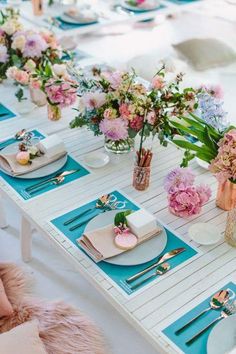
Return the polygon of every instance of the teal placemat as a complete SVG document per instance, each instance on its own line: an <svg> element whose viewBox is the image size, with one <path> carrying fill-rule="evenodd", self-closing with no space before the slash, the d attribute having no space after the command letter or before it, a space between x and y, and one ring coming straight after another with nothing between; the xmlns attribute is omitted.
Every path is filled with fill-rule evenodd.
<svg viewBox="0 0 236 354"><path fill-rule="evenodd" d="M16 117L16 114L14 113L9 109L1 103L0 104L0 122L9 119Z"/></svg>
<svg viewBox="0 0 236 354"><path fill-rule="evenodd" d="M70 53L72 57L72 59L76 60L76 61L91 57L92 56L87 53L81 50L78 49L74 49L76 50L70 51ZM62 57L63 60L69 60L71 59L70 55L69 55L66 53L64 53Z"/></svg>
<svg viewBox="0 0 236 354"><path fill-rule="evenodd" d="M190 320L198 314L205 309L209 307L209 303L211 298L216 291L210 295L211 296L176 321L165 329L164 328L163 333L180 349L186 354L207 354L207 341L212 328L208 329L205 333L189 346L184 343L191 338L195 334L215 319L220 315L220 310L211 310L209 311L197 320L180 334L176 336L175 332ZM233 293L236 293L236 284L230 282L220 289L218 290L227 289L231 289Z"/></svg>
<svg viewBox="0 0 236 354"><path fill-rule="evenodd" d="M7 175L0 170L0 175L17 193L19 195L25 200L28 200L36 197L49 191L60 188L66 184L78 179L91 173L79 163L72 158L72 157L68 155L68 158L66 163L61 170L57 171L56 173L59 173L63 171L70 170L79 170L79 171L66 177L64 182L59 185L52 184L48 184L46 187L39 189L35 192L31 194L25 191L26 188L31 186L35 184L46 180L55 175L55 173L46 177L34 179L21 179L12 177ZM0 148L1 150L1 145L5 145L6 142L13 143L17 140L13 139L15 138L11 138L0 143ZM46 137L40 133L36 130L34 130L34 136L38 137L42 139Z"/></svg>
<svg viewBox="0 0 236 354"><path fill-rule="evenodd" d="M92 25L97 23L99 21L94 21L90 23L80 24L73 24L67 23L61 20L60 16L56 17L55 18L56 22L57 20L58 26L59 28L63 30L70 30L79 28Z"/></svg>
<svg viewBox="0 0 236 354"><path fill-rule="evenodd" d="M188 4L194 2L201 1L199 0L167 0L170 2L180 5Z"/></svg>
<svg viewBox="0 0 236 354"><path fill-rule="evenodd" d="M131 290L125 281L125 279L142 270L147 266L153 263L156 260L152 260L152 261L141 265L133 266L122 266L112 265L102 261L103 262L96 263L98 267L121 288L128 294L131 294L145 286L149 283L153 281L152 279L136 290L132 291ZM79 247L76 241L79 237L81 237L87 224L85 224L78 229L69 232L69 228L75 224L84 220L89 216L85 215L76 221L72 224L65 226L63 224L65 221L71 219L85 210L95 207L96 200L91 201L82 206L56 218L50 221L52 224L71 241L78 247ZM197 254L197 251L183 241L166 228L168 240L165 250L164 249L163 254L173 249L181 247L185 247L186 251L174 258L170 260L171 267L174 268ZM115 195L119 201L126 201L126 209L138 210L140 207L119 191L116 190L110 193ZM88 214L96 216L100 213L96 208L93 214Z"/></svg>

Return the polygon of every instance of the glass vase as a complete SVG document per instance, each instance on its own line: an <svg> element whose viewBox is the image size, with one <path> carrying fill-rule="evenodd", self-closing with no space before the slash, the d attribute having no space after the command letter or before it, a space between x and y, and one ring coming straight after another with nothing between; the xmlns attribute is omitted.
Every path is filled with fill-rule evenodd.
<svg viewBox="0 0 236 354"><path fill-rule="evenodd" d="M134 150L134 139L132 138L128 138L124 140L121 140L115 141L105 138L105 142L104 146L106 151L109 152L116 154L126 154Z"/></svg>
<svg viewBox="0 0 236 354"><path fill-rule="evenodd" d="M216 205L220 208L227 211L234 209L236 206L236 183L230 182L232 181L227 180L227 181L223 183L219 183L218 188L216 200Z"/></svg>
<svg viewBox="0 0 236 354"><path fill-rule="evenodd" d="M29 92L30 90L30 97L32 102L38 106L43 106L47 104L46 96L43 91L37 88L30 87Z"/></svg>
<svg viewBox="0 0 236 354"><path fill-rule="evenodd" d="M49 120L56 121L60 119L61 117L61 108L57 105L55 105L47 104L48 118Z"/></svg>
<svg viewBox="0 0 236 354"><path fill-rule="evenodd" d="M234 247L236 247L236 208L235 208L228 212L226 227L225 234L225 241L229 244Z"/></svg>
<svg viewBox="0 0 236 354"><path fill-rule="evenodd" d="M150 176L151 168L150 166L146 167L142 167L135 165L133 175L133 187L137 190L142 191L146 190L149 186L150 182Z"/></svg>

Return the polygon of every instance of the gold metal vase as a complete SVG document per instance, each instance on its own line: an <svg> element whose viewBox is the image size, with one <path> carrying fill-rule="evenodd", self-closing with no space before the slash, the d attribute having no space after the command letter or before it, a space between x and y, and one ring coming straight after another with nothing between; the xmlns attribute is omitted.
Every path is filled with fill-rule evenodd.
<svg viewBox="0 0 236 354"><path fill-rule="evenodd" d="M216 200L216 205L220 208L227 211L234 209L236 206L236 183L234 183L229 180L228 180L223 183L219 183L218 188Z"/></svg>

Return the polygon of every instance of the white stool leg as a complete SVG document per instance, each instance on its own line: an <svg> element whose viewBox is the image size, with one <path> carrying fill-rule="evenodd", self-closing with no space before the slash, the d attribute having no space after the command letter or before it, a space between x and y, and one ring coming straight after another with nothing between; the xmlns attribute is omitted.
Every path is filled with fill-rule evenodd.
<svg viewBox="0 0 236 354"><path fill-rule="evenodd" d="M32 258L32 236L31 225L27 219L23 216L22 215L21 224L20 238L21 246L21 252L22 260L25 262L29 262Z"/></svg>
<svg viewBox="0 0 236 354"><path fill-rule="evenodd" d="M3 199L0 194L0 228L6 228L8 225L6 219L5 210L3 204Z"/></svg>

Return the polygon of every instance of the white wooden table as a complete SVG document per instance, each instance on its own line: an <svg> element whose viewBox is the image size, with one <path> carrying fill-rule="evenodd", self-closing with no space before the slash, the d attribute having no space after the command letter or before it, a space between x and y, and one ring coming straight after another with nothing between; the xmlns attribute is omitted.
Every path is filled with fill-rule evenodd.
<svg viewBox="0 0 236 354"><path fill-rule="evenodd" d="M97 23L89 25L81 26L77 28L69 30L63 30L55 26L52 27L54 32L59 38L75 36L97 31L105 27L126 24L132 24L141 21L147 20L151 18L154 18L159 15L181 12L183 10L193 9L199 5L199 1L179 5L169 1L164 0L160 1L161 5L160 9L149 12L145 12L136 14L128 12L119 7L115 11L113 7L115 4L119 4L119 0L89 0L88 2L92 5L93 9L99 14L99 19ZM22 3L20 9L22 17L28 21L40 27L46 27L51 28L50 19L52 17L59 16L66 10L64 9L72 6L70 5L63 5L56 3L50 7L44 6L44 13L40 16L34 16L32 10L32 5L31 7L27 1Z"/></svg>
<svg viewBox="0 0 236 354"><path fill-rule="evenodd" d="M132 188L131 183L133 166L128 156L122 160L122 164L117 161L112 163L100 170L96 170L87 177L67 184L59 189L25 202L0 178L0 188L3 198L9 199L20 212L23 218L21 237L22 237L23 259L30 260L31 253L31 228L36 228L56 249L104 295L107 300L161 352L166 353L176 353L175 349L161 336L160 331L220 287L229 281L236 281L236 250L223 242L213 246L196 246L204 253L180 269L174 269L164 276L159 283L155 279L149 287L140 294L129 297L124 295L123 291L116 288L113 284L91 260L67 239L54 229L47 221L75 208L89 200L101 195L110 190L121 189L132 198L177 232L185 240L190 241L187 232L190 225L196 222L210 222L216 225L224 233L226 213L215 207L216 181L209 172L203 170L193 161L192 167L197 175L197 182L209 183L213 191L211 199L204 207L201 215L188 220L179 218L168 212L166 194L163 189L163 179L169 170L177 166L181 159L182 153L172 145L167 148L160 147L156 142L154 159L152 169L152 180L150 188L144 192L138 192ZM39 114L33 113L27 118L19 118L0 123L0 139L11 135L21 128L39 128L48 133L56 132L64 139L67 149L73 156L81 161L83 156L90 151L103 150L103 139L94 137L88 130L71 130L66 126L71 118L70 111L64 111L64 116L60 122L49 122L43 109ZM0 227L5 226L2 204L0 208ZM0 86L0 97L4 96L4 88Z"/></svg>

